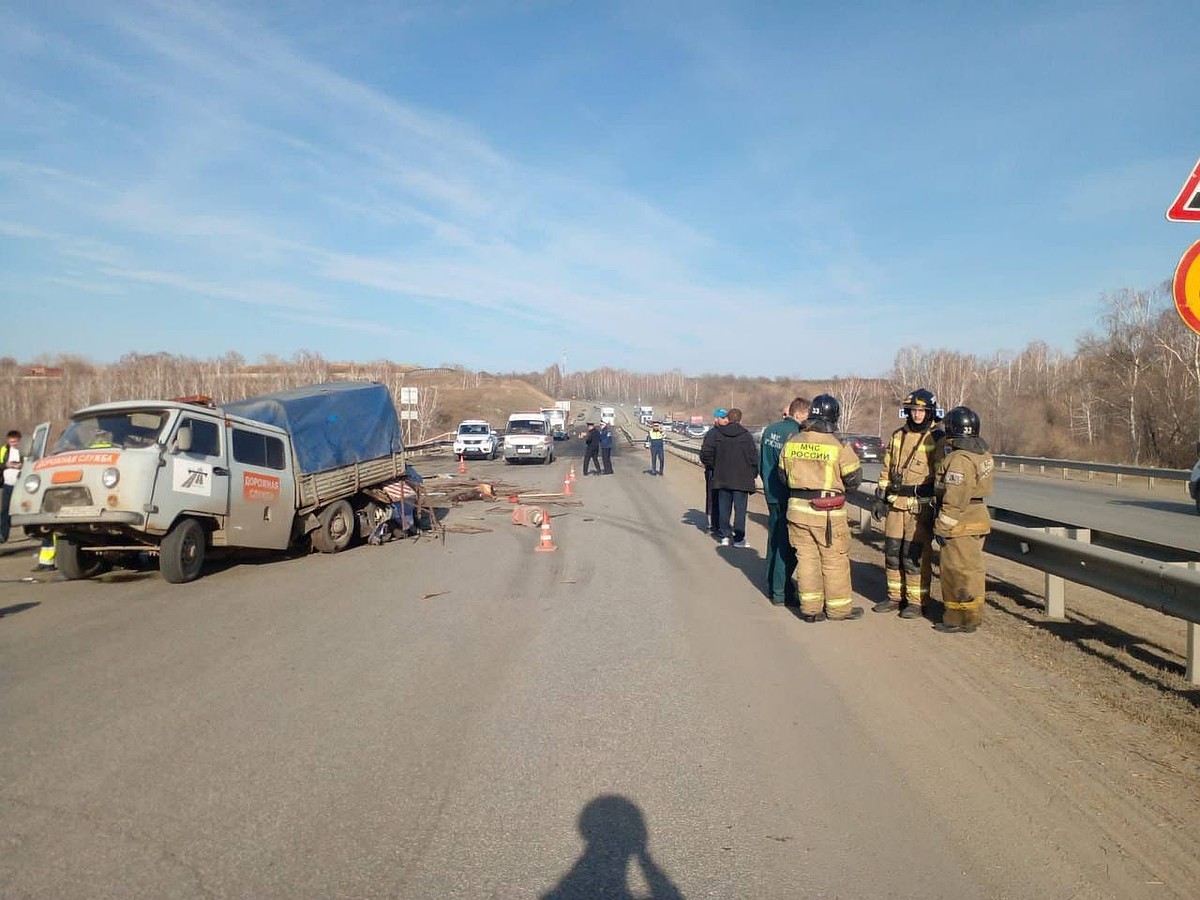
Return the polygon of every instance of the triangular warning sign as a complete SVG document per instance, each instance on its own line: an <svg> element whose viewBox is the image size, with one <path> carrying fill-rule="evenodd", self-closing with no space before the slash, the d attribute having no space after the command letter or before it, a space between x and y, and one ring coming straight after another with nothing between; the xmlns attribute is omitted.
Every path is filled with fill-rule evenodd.
<svg viewBox="0 0 1200 900"><path fill-rule="evenodd" d="M1166 213L1166 218L1171 221L1200 222L1200 160L1198 160L1179 194Z"/></svg>

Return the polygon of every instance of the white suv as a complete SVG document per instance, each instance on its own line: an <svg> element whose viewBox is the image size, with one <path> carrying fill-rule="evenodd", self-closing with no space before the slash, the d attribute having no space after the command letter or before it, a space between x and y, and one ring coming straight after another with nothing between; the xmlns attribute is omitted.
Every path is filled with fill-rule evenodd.
<svg viewBox="0 0 1200 900"><path fill-rule="evenodd" d="M453 446L453 453L455 457L461 456L465 457L471 456L489 459L494 459L498 455L499 445L497 436L487 421L479 420L465 420L459 424Z"/></svg>

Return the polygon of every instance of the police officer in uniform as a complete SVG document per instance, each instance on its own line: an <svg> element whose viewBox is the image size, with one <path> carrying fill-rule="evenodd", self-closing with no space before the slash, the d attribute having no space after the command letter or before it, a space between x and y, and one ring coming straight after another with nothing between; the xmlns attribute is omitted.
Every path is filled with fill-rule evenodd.
<svg viewBox="0 0 1200 900"><path fill-rule="evenodd" d="M990 531L990 518L984 499L993 492L994 461L986 442L979 436L980 422L978 415L968 407L955 407L945 417L946 434L944 452L936 467L935 485L938 501L937 515L934 526L935 541L940 547L940 575L944 616L935 630L946 633L973 633L981 622L985 597L986 572L983 561L984 538Z"/></svg>
<svg viewBox="0 0 1200 900"><path fill-rule="evenodd" d="M863 614L862 607L852 607L849 551L850 535L845 508L845 491L856 489L862 480L862 470L856 454L836 437L835 430L840 414L840 403L828 393L814 397L800 432L787 440L779 460L781 473L789 488L787 515L789 540L797 555L797 589L802 620L809 622L859 619Z"/></svg>
<svg viewBox="0 0 1200 900"><path fill-rule="evenodd" d="M649 474L662 476L665 454L665 435L659 422L655 421L650 424L646 440L650 453L650 467Z"/></svg>
<svg viewBox="0 0 1200 900"><path fill-rule="evenodd" d="M908 393L902 404L906 422L891 435L885 451L872 511L875 520L884 520L884 550L887 597L873 605L874 612L899 611L900 618L919 619L929 595L930 585L935 463L943 433L933 426L937 419L936 399L931 391L921 388Z"/></svg>

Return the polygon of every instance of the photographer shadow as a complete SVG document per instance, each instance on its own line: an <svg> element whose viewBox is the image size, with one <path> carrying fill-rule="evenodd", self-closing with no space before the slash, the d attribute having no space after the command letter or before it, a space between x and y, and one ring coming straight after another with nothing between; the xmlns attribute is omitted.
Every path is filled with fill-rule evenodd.
<svg viewBox="0 0 1200 900"><path fill-rule="evenodd" d="M630 889L628 876L631 862L636 865L649 892L646 896L652 900L683 900L683 894L653 860L649 852L647 828L641 811L635 803L619 795L602 795L589 802L579 814L578 828L587 845L581 856L553 889L541 896L540 900L589 900L602 897L614 900L634 900L635 895Z"/></svg>

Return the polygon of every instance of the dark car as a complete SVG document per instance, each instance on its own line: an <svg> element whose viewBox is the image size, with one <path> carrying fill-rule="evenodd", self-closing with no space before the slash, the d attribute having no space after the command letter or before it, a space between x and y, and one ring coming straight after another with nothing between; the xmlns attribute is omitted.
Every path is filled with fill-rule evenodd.
<svg viewBox="0 0 1200 900"><path fill-rule="evenodd" d="M882 440L876 435L844 435L842 439L844 444L852 449L861 461L878 462L882 460L883 454Z"/></svg>

